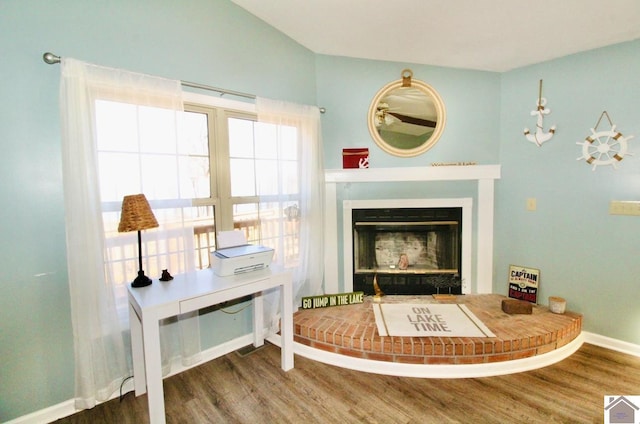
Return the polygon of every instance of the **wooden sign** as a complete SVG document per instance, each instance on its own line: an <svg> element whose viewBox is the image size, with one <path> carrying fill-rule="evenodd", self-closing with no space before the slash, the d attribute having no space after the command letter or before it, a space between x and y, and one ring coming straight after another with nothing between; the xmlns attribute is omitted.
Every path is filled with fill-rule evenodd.
<svg viewBox="0 0 640 424"><path fill-rule="evenodd" d="M303 296L301 309L308 309L321 308L333 306L341 306L355 304L359 304L364 302L364 293L360 291L356 292L324 295L304 297Z"/></svg>
<svg viewBox="0 0 640 424"><path fill-rule="evenodd" d="M537 303L537 293L539 285L540 275L540 270L538 269L529 268L513 265L509 265L509 297L517 299L524 300L534 303Z"/></svg>

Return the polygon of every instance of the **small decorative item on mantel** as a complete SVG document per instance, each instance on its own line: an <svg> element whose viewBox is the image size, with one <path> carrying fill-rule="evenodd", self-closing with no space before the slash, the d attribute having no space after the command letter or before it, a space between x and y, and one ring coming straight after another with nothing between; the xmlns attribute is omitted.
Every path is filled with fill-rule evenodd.
<svg viewBox="0 0 640 424"><path fill-rule="evenodd" d="M344 148L342 152L343 158L343 169L358 168L369 168L369 148Z"/></svg>

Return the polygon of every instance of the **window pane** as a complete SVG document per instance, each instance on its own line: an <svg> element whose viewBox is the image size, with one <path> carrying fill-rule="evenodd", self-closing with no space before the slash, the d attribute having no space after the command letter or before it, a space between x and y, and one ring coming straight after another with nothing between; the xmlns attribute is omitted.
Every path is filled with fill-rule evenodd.
<svg viewBox="0 0 640 424"><path fill-rule="evenodd" d="M189 156L180 156L180 171L185 174L181 180L181 198L209 198L211 194L210 161L214 159L209 154L208 116L204 113L190 112L185 112L184 121L184 141L180 143L180 150L184 154Z"/></svg>
<svg viewBox="0 0 640 424"><path fill-rule="evenodd" d="M278 193L278 170L277 168L278 162L274 160L255 160L256 170L256 174L260 177L257 179L258 189L258 195L273 195Z"/></svg>
<svg viewBox="0 0 640 424"><path fill-rule="evenodd" d="M298 166L297 162L288 161L284 162L285 161L281 162L282 178L282 183L283 185L282 190L284 194L295 194L299 193L299 189L298 182L299 184Z"/></svg>
<svg viewBox="0 0 640 424"><path fill-rule="evenodd" d="M230 159L231 195L235 197L238 196L256 196L254 161L251 159Z"/></svg>
<svg viewBox="0 0 640 424"><path fill-rule="evenodd" d="M142 191L148 199L176 199L181 198L178 188L178 179L180 176L177 165L178 165L176 156L143 154L140 157L140 163L142 174Z"/></svg>
<svg viewBox="0 0 640 424"><path fill-rule="evenodd" d="M233 214L234 230L239 230L244 232L246 238L249 243L257 243L261 240L260 235L260 224L258 212L258 204L254 203L249 203L245 204L235 204L233 208Z"/></svg>
<svg viewBox="0 0 640 424"><path fill-rule="evenodd" d="M297 130L295 127L281 126L280 129L280 158L283 160L297 160Z"/></svg>
<svg viewBox="0 0 640 424"><path fill-rule="evenodd" d="M140 146L142 152L157 153L167 153L176 154L177 123L179 116L176 112L171 110L151 107L140 106L138 110L138 119Z"/></svg>
<svg viewBox="0 0 640 424"><path fill-rule="evenodd" d="M127 153L111 153L99 152L98 157L99 175L102 201L121 201L125 194L132 194L139 193L141 185L138 155Z"/></svg>
<svg viewBox="0 0 640 424"><path fill-rule="evenodd" d="M187 154L205 156L209 157L209 145L208 122L208 118L206 114L193 112L185 112L184 119L184 143L181 143L180 152Z"/></svg>
<svg viewBox="0 0 640 424"><path fill-rule="evenodd" d="M277 262L282 257L284 265L288 267L295 266L298 257L299 211L298 204L295 200L290 202L266 202L260 204L260 208L261 226L260 231L261 235L260 244L274 248Z"/></svg>
<svg viewBox="0 0 640 424"><path fill-rule="evenodd" d="M181 178L181 185L180 189L182 198L209 198L211 195L210 170L210 162L208 157L182 156L179 159L181 172L186 172L186 178Z"/></svg>
<svg viewBox="0 0 640 424"><path fill-rule="evenodd" d="M136 105L108 101L98 100L96 104L97 150L104 150L124 152L133 152L139 150Z"/></svg>
<svg viewBox="0 0 640 424"><path fill-rule="evenodd" d="M276 125L263 123L256 123L256 134L255 151L256 149L255 157L265 159L275 159L278 157L277 132L278 127Z"/></svg>
<svg viewBox="0 0 640 424"><path fill-rule="evenodd" d="M243 158L252 158L254 155L254 121L244 119L230 118L228 120L229 144L229 151L230 157Z"/></svg>
<svg viewBox="0 0 640 424"><path fill-rule="evenodd" d="M192 224L194 229L194 233L196 268L201 269L210 267L210 252L216 249L215 240L215 233L214 206L205 206L203 207L197 207L189 208L185 211L189 212L189 220Z"/></svg>

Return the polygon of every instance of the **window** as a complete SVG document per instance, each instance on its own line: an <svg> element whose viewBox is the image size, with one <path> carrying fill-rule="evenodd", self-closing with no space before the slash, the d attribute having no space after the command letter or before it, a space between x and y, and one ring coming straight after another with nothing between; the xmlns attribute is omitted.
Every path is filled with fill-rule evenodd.
<svg viewBox="0 0 640 424"><path fill-rule="evenodd" d="M231 204L233 208L233 220L234 228L244 230L249 240L273 247L277 255L282 254L277 260L288 266L294 266L298 256L299 210L299 173L296 129L292 127L279 126L231 116L225 121L228 127ZM278 130L280 137L276 137ZM284 193L285 199L280 195Z"/></svg>
<svg viewBox="0 0 640 424"><path fill-rule="evenodd" d="M210 267L210 252L216 248L215 231L236 229L244 232L249 242L257 242L274 247L281 254L283 262L290 264L297 259L298 209L298 166L295 128L256 123L255 114L246 110L195 103L185 104L185 113L177 120L163 109L103 100L96 103L99 175L107 251L107 267L114 281L126 283L136 275L138 268L137 236L133 233L117 233L121 201L124 195L142 192L148 199L163 231L174 232L176 237L153 237L155 229L145 231L143 237L143 267L149 276L158 276L163 268L177 273L190 268L184 261L192 261L196 269ZM283 191L289 196L284 200L274 195ZM276 141L275 132L280 131L280 141ZM184 231L193 231L186 237Z"/></svg>

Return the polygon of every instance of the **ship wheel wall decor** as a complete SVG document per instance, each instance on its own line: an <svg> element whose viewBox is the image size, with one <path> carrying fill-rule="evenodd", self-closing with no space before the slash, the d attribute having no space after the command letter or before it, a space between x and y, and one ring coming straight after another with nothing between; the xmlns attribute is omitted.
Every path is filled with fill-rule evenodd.
<svg viewBox="0 0 640 424"><path fill-rule="evenodd" d="M625 136L620 132L616 130L616 125L613 124L607 112L603 111L595 127L590 129L591 133L584 141L575 143L582 146L582 156L578 157L577 160L585 160L587 164L592 165L592 170L594 170L599 166L610 165L617 170L618 163L622 161L626 155L634 155L628 152L628 142L634 135ZM597 130L603 116L606 116L611 127L609 130Z"/></svg>
<svg viewBox="0 0 640 424"><path fill-rule="evenodd" d="M551 126L548 132L545 132L543 128L543 116L548 114L552 111L544 108L547 102L546 98L542 97L542 80L539 81L539 93L536 110L531 111L531 116L537 116L535 132L532 133L528 128L524 128L524 134L527 140L534 143L539 147L545 142L551 139L556 130L556 125Z"/></svg>

